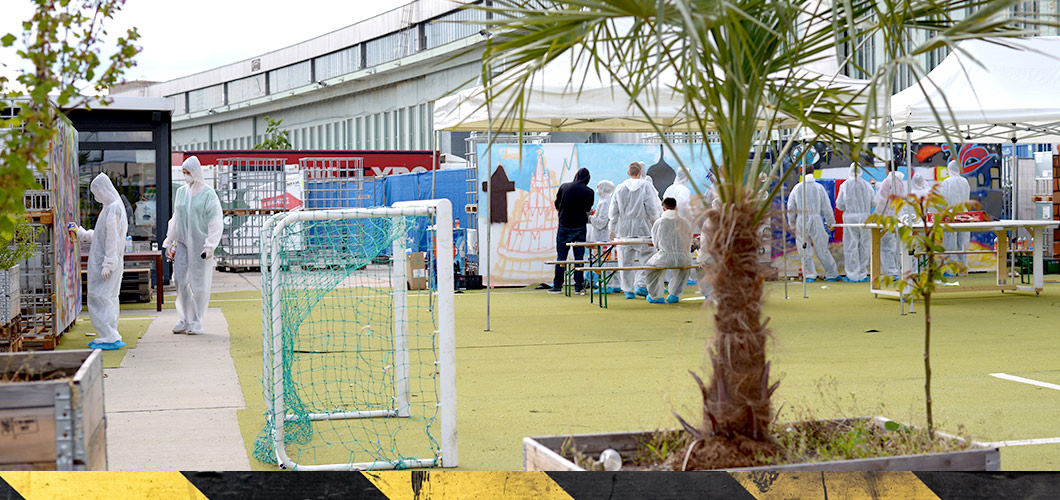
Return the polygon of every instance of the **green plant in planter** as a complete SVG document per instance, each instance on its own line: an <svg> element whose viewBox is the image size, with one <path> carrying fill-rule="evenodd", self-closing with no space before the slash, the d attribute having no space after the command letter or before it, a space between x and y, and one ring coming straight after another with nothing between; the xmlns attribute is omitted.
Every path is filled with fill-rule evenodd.
<svg viewBox="0 0 1060 500"><path fill-rule="evenodd" d="M37 246L34 241L40 228L32 226L24 218L17 218L11 239L0 237L0 270L4 270L9 269L17 265L31 255Z"/></svg>
<svg viewBox="0 0 1060 500"><path fill-rule="evenodd" d="M918 257L915 261L915 269L908 271L897 282L891 275L878 278L883 286L895 283L901 294L922 298L924 303L924 339L925 397L927 430L930 437L934 438L934 427L931 388L930 342L931 338L931 297L939 284L943 282L946 273L956 275L965 270L957 260L944 258L943 234L950 229L946 221L952 220L954 215L968 209L968 202L948 207L936 184L925 196L910 194L900 197L892 195L888 203L894 203L896 215L885 216L874 214L866 220L871 223L879 224L885 232L895 232L906 248L912 249ZM903 224L902 218L910 219Z"/></svg>

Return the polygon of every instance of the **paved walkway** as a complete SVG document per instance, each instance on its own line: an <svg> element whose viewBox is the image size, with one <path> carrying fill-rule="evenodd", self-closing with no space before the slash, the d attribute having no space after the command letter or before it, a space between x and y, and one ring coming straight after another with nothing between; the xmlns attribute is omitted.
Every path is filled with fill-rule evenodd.
<svg viewBox="0 0 1060 500"><path fill-rule="evenodd" d="M177 319L175 310L167 309L160 312L136 347L128 352L120 368L106 370L105 401L108 423L107 433L109 470L250 470L250 465L238 424L236 411L245 407L233 361L230 355L227 323L220 309L208 309L204 326L206 334L198 336L176 335L170 332Z"/></svg>

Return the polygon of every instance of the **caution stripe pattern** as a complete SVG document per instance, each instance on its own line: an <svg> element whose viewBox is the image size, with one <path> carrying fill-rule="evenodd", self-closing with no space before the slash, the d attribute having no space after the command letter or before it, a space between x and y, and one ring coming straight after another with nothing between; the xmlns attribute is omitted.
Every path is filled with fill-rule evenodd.
<svg viewBox="0 0 1060 500"><path fill-rule="evenodd" d="M379 472L330 472L309 474L265 472L0 472L0 500L108 499L207 500L245 500L297 498L350 498L362 500L481 500L523 498L553 500L673 498L765 500L826 500L830 499L919 500L1037 498L1036 493L1051 495L1060 489L1060 474L995 474L884 472L757 471L680 473L658 472L637 473L408 471L383 471Z"/></svg>

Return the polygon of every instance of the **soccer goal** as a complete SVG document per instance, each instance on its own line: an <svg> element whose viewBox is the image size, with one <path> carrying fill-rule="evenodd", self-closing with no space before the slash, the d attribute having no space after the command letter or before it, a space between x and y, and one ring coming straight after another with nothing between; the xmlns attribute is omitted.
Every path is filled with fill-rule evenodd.
<svg viewBox="0 0 1060 500"><path fill-rule="evenodd" d="M263 225L261 245L262 282L263 396L266 404L265 425L255 444L256 459L294 470L367 470L457 466L452 211L449 200L404 202L389 208L296 211L273 216ZM425 290L409 290L409 283L425 283Z"/></svg>

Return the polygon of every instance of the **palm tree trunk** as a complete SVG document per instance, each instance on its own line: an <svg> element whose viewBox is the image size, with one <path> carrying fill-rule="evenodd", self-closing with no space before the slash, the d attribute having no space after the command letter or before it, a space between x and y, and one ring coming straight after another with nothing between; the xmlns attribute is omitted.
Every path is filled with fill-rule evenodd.
<svg viewBox="0 0 1060 500"><path fill-rule="evenodd" d="M713 284L716 303L714 318L715 334L707 348L713 371L709 383L705 384L697 377L704 399L704 416L697 436L702 443L695 443L690 462L698 468L734 467L756 465L759 458L777 453L769 429L772 417L770 397L779 383L769 384L769 364L766 360L766 345L769 333L761 311L765 269L758 261L761 219L755 216L759 207L752 196L746 196L744 202L728 203L707 212L705 226L708 236L706 248L715 261L707 277Z"/></svg>

